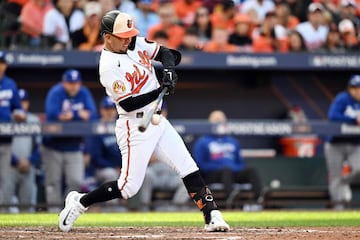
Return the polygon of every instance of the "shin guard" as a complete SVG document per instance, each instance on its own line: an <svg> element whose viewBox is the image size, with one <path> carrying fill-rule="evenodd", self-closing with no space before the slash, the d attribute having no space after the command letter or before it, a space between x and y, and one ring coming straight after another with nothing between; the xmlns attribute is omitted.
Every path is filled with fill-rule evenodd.
<svg viewBox="0 0 360 240"><path fill-rule="evenodd" d="M207 225L210 221L210 212L213 210L218 209L211 192L209 188L206 185L199 172L198 171L196 172L191 174L187 176L183 179L185 185L191 198L198 207L203 213L205 222Z"/></svg>

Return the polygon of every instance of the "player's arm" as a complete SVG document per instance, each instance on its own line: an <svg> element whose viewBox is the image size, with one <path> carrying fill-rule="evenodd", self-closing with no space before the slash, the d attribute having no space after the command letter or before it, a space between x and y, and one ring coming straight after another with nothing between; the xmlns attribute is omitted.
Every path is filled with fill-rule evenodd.
<svg viewBox="0 0 360 240"><path fill-rule="evenodd" d="M181 54L179 51L172 49L170 49L164 46L160 46L159 50L157 54L154 59L155 60L161 62L164 68L172 69L181 62Z"/></svg>
<svg viewBox="0 0 360 240"><path fill-rule="evenodd" d="M45 100L45 109L46 117L48 121L56 121L60 120L61 122L62 108L62 99L59 93L57 92L53 89L51 89L47 95L46 99Z"/></svg>
<svg viewBox="0 0 360 240"><path fill-rule="evenodd" d="M128 97L125 99L119 102L119 104L125 111L130 112L143 107L154 101L157 97L161 91L162 88L161 87L145 94L139 95L135 97L133 96Z"/></svg>
<svg viewBox="0 0 360 240"><path fill-rule="evenodd" d="M168 47L160 46L160 48L157 54L154 59L154 60L159 61L162 63L163 67L164 67L162 80L161 85L163 88L167 86L168 90L167 94L173 94L175 89L176 84L178 79L177 73L175 71L175 66L180 63L181 58L181 54L177 50L166 48Z"/></svg>
<svg viewBox="0 0 360 240"><path fill-rule="evenodd" d="M348 103L344 94L339 94L334 100L330 106L329 110L328 115L329 120L334 121L339 121L354 124L356 123L357 117L355 113L349 113L351 112L346 113L346 107L348 104Z"/></svg>
<svg viewBox="0 0 360 240"><path fill-rule="evenodd" d="M174 67L179 63L181 59L181 55L178 51L169 49L165 47L161 46L157 54L154 59L161 62L164 68L163 82L161 87L150 92L145 94L139 95L135 97L131 96L119 102L119 104L125 111L129 112L143 107L154 101L157 97L161 91L164 86L168 87L170 93L173 93L177 79L177 75L175 71L174 72Z"/></svg>

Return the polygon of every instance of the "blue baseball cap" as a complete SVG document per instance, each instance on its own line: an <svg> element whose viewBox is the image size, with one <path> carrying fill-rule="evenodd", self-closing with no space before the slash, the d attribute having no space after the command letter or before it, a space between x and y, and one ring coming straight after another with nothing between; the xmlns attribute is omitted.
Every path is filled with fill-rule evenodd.
<svg viewBox="0 0 360 240"><path fill-rule="evenodd" d="M115 108L115 104L111 99L110 97L106 96L102 98L100 103L100 107L103 108Z"/></svg>
<svg viewBox="0 0 360 240"><path fill-rule="evenodd" d="M21 100L29 100L29 96L28 92L24 89L19 89L18 92Z"/></svg>
<svg viewBox="0 0 360 240"><path fill-rule="evenodd" d="M0 51L0 62L7 63L6 58L6 53L4 51Z"/></svg>
<svg viewBox="0 0 360 240"><path fill-rule="evenodd" d="M348 85L350 87L360 87L360 75L352 75L349 80Z"/></svg>
<svg viewBox="0 0 360 240"><path fill-rule="evenodd" d="M81 74L78 70L73 69L69 69L65 71L63 75L62 80L68 82L72 83L81 82L82 79Z"/></svg>

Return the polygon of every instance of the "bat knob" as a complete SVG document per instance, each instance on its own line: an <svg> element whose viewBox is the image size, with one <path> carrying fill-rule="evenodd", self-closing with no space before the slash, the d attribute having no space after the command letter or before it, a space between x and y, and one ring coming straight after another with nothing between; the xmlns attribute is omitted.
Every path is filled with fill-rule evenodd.
<svg viewBox="0 0 360 240"><path fill-rule="evenodd" d="M145 132L146 128L142 126L139 126L138 129L140 132Z"/></svg>

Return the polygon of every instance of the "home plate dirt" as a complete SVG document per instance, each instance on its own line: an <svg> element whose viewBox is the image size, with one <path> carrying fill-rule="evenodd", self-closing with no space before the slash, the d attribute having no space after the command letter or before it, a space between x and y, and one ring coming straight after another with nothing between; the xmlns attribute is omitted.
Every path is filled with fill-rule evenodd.
<svg viewBox="0 0 360 240"><path fill-rule="evenodd" d="M340 240L344 239L349 240L356 239L360 239L360 228L350 227L315 227L293 228L233 228L230 232L222 233L207 233L202 228L192 227L133 227L118 227L114 228L94 227L74 227L72 231L65 233L60 231L56 228L52 227L31 227L27 228L11 227L0 228L0 239L10 239L43 240L47 239L56 240L56 239L67 240L71 239L74 240L88 240L93 239L100 240L125 239L136 240L140 239L149 240L159 239L163 240L172 239L185 240L190 239L223 240L236 240L240 239L259 240L265 239L288 240L292 240L296 239L303 240L332 240L336 239Z"/></svg>

